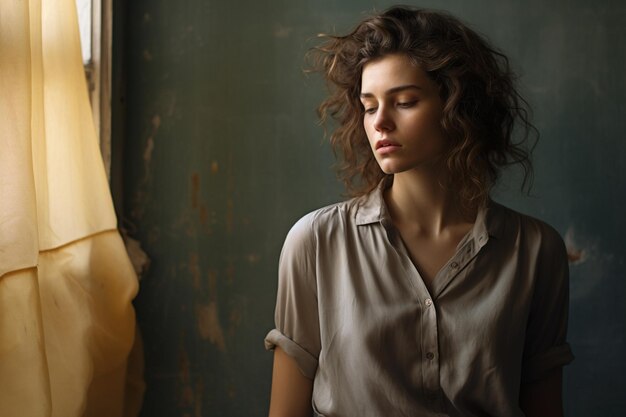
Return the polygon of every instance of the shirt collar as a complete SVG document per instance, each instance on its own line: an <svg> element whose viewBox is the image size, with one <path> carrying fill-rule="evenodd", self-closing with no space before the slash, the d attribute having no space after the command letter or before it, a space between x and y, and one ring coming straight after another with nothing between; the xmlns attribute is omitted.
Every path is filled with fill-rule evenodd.
<svg viewBox="0 0 626 417"><path fill-rule="evenodd" d="M380 223L386 228L393 225L383 197L383 192L393 183L393 176L387 176L380 181L376 188L364 196L359 197L358 207L355 215L356 225L359 226L376 223ZM487 203L478 210L476 221L471 231L466 238L460 244L464 244L467 240L473 238L481 247L487 243L489 237L500 238L504 225L504 219L502 213L501 206L490 199L488 199Z"/></svg>
<svg viewBox="0 0 626 417"><path fill-rule="evenodd" d="M387 176L382 179L376 188L364 196L359 197L358 207L355 216L357 226L365 225L375 223L384 223L391 220L383 197L383 192L391 185L393 178L392 176Z"/></svg>

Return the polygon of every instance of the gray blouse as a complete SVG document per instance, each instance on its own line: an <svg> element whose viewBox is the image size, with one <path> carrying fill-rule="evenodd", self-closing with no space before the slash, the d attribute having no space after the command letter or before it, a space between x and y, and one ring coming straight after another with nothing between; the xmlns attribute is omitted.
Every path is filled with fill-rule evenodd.
<svg viewBox="0 0 626 417"><path fill-rule="evenodd" d="M574 360L566 339L568 308L568 268L565 248L559 234L545 223L491 202L479 212L473 228L458 245L456 253L438 273L432 283L432 292L428 291L390 218L383 199L381 187L364 196L317 210L301 218L289 232L281 253L274 329L264 339L267 350L279 346L296 361L302 373L314 381L312 402L315 412L325 417L376 416L524 416L518 405L520 385L543 378L548 372Z"/></svg>

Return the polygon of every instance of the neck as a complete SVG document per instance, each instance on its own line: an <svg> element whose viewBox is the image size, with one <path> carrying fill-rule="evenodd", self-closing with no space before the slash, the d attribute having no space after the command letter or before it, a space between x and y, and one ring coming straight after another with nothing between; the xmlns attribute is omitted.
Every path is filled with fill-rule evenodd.
<svg viewBox="0 0 626 417"><path fill-rule="evenodd" d="M392 218L395 224L401 227L406 226L413 228L421 234L435 237L440 235L450 228L465 223L470 223L474 221L476 213L464 214L460 206L455 192L450 187L446 187L445 175L435 169L426 172L414 170L404 172L394 175L393 185L386 191L385 198Z"/></svg>

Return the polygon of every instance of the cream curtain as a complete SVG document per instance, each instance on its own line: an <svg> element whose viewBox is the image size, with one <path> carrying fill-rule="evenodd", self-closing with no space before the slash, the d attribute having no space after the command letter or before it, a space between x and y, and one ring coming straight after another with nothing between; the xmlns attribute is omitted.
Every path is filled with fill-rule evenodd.
<svg viewBox="0 0 626 417"><path fill-rule="evenodd" d="M139 367L129 357L135 341L135 317L131 302L138 289L137 279L116 227L116 220L92 121L80 50L77 19L74 0L0 0L0 416L22 417L127 416L137 415L143 390Z"/></svg>

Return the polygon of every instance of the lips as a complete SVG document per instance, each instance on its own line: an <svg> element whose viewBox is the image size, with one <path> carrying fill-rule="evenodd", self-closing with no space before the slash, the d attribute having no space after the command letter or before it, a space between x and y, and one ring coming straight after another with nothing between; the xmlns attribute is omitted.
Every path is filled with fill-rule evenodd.
<svg viewBox="0 0 626 417"><path fill-rule="evenodd" d="M400 147L401 145L396 142L393 141L388 139L382 139L384 140L380 140L375 143L375 149L378 150L382 148L393 147Z"/></svg>

